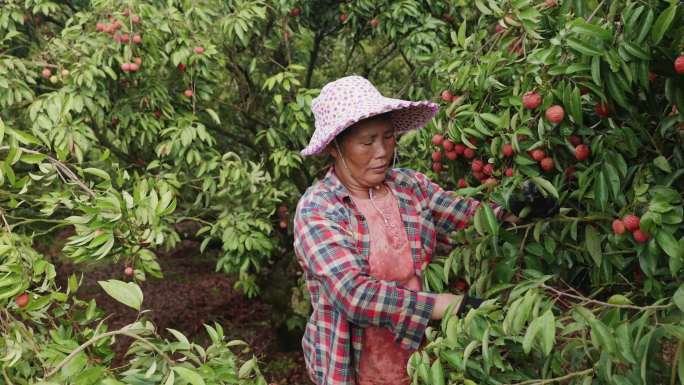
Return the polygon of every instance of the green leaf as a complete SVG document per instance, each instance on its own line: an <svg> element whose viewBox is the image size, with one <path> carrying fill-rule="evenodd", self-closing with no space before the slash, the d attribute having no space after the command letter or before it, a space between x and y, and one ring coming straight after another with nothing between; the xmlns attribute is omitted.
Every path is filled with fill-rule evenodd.
<svg viewBox="0 0 684 385"><path fill-rule="evenodd" d="M463 357L463 364L464 368L467 367L467 363L468 359L474 350L480 345L480 341L474 340L472 340L466 347L464 350Z"/></svg>
<svg viewBox="0 0 684 385"><path fill-rule="evenodd" d="M652 9L649 9L645 20L641 24L641 29L637 37L634 41L637 44L641 45L651 29L654 21L655 15Z"/></svg>
<svg viewBox="0 0 684 385"><path fill-rule="evenodd" d="M579 126L583 126L583 120L581 100L581 94L579 88L577 86L573 87L572 92L569 99L570 103L570 113L575 123Z"/></svg>
<svg viewBox="0 0 684 385"><path fill-rule="evenodd" d="M602 253L599 235L595 227L591 225L587 225L585 229L586 246L592 258L597 266L601 266L602 260Z"/></svg>
<svg viewBox="0 0 684 385"><path fill-rule="evenodd" d="M651 32L651 37L654 44L658 44L665 34L669 28L676 14L677 10L677 5L673 3L671 6L666 9L658 16Z"/></svg>
<svg viewBox="0 0 684 385"><path fill-rule="evenodd" d="M617 345L619 349L620 354L630 363L635 365L637 364L637 360L634 354L632 344L633 339L631 337L629 331L629 325L626 323L621 323L616 330L616 339Z"/></svg>
<svg viewBox="0 0 684 385"><path fill-rule="evenodd" d="M607 326L603 322L597 319L590 323L592 336L593 334L597 341L597 348L601 350L605 350L607 353L611 354L615 353L617 349L615 340Z"/></svg>
<svg viewBox="0 0 684 385"><path fill-rule="evenodd" d="M88 357L84 352L80 352L75 356L62 367L61 372L62 375L67 378L72 377L77 374L81 374L88 362Z"/></svg>
<svg viewBox="0 0 684 385"><path fill-rule="evenodd" d="M216 123L220 125L221 124L220 119L217 113L212 109L206 109L205 111L207 112Z"/></svg>
<svg viewBox="0 0 684 385"><path fill-rule="evenodd" d="M650 60L651 56L649 52L643 49L637 45L633 43L625 41L622 46L629 55L636 58L644 60Z"/></svg>
<svg viewBox="0 0 684 385"><path fill-rule="evenodd" d="M98 281L98 283L105 291L109 295L119 302L134 309L139 310L143 300L143 294L139 286L132 282L126 282L115 280L110 280L106 281Z"/></svg>
<svg viewBox="0 0 684 385"><path fill-rule="evenodd" d="M569 36L566 40L568 46L574 50L584 55L591 56L599 56L603 54L603 50L601 49L601 45L596 45L592 44L592 45L585 43L578 39Z"/></svg>
<svg viewBox="0 0 684 385"><path fill-rule="evenodd" d="M684 311L684 284L682 284L673 295L673 301L678 308L682 311Z"/></svg>
<svg viewBox="0 0 684 385"><path fill-rule="evenodd" d="M499 227L499 222L496 217L492 208L487 204L481 204L484 212L484 216L489 229L490 233L496 236L498 235L500 226Z"/></svg>
<svg viewBox="0 0 684 385"><path fill-rule="evenodd" d="M559 195L556 189L553 185L552 183L545 179L540 177L531 177L530 180L538 186L553 196L557 199L559 199Z"/></svg>
<svg viewBox="0 0 684 385"><path fill-rule="evenodd" d="M668 261L668 266L669 264L670 271L673 277L677 276L678 273L684 263L684 262L683 258L677 257L670 257ZM684 249L684 238L682 238L679 243L679 246L680 250Z"/></svg>
<svg viewBox="0 0 684 385"><path fill-rule="evenodd" d="M617 199L620 194L620 189L621 185L620 178L618 172L613 165L606 161L603 165L603 173L606 179L607 183L610 188L611 194L614 199Z"/></svg>
<svg viewBox="0 0 684 385"><path fill-rule="evenodd" d="M444 385L445 383L445 379L444 370L441 363L440 359L438 357L433 363L431 367L431 372L432 384L435 385Z"/></svg>
<svg viewBox="0 0 684 385"><path fill-rule="evenodd" d="M683 341L684 341L684 326L682 325L670 324L662 324L663 327L667 333Z"/></svg>
<svg viewBox="0 0 684 385"><path fill-rule="evenodd" d="M608 88L609 93L613 100L615 100L618 105L627 109L632 108L626 101L626 97L624 91L620 87L618 83L617 75L612 72L608 72L607 75L606 84Z"/></svg>
<svg viewBox="0 0 684 385"><path fill-rule="evenodd" d="M613 38L613 34L609 31L602 28L596 25L587 22L581 18L577 18L570 23L570 29L574 32L585 35L589 37L595 37L604 40L609 41Z"/></svg>
<svg viewBox="0 0 684 385"><path fill-rule="evenodd" d="M190 347L190 343L186 337L181 332L171 328L167 328L167 329L170 333L174 335L179 342L182 347L182 348L186 349Z"/></svg>
<svg viewBox="0 0 684 385"><path fill-rule="evenodd" d="M193 370L185 367L176 366L172 368L181 378L189 382L193 385L205 385L205 382L199 374Z"/></svg>
<svg viewBox="0 0 684 385"><path fill-rule="evenodd" d="M44 160L46 159L46 155L42 154L29 154L23 153L21 156L21 161L28 164L36 164L40 163Z"/></svg>
<svg viewBox="0 0 684 385"><path fill-rule="evenodd" d="M556 331L555 324L555 318L551 310L547 310L542 317L542 322L543 326L542 331L542 345L544 354L548 356L551 352L554 346L555 342L555 335Z"/></svg>
<svg viewBox="0 0 684 385"><path fill-rule="evenodd" d="M664 156L660 155L661 156L656 157L653 161L656 167L667 173L673 172L672 171L671 166L670 166L668 161L667 160Z"/></svg>
<svg viewBox="0 0 684 385"><path fill-rule="evenodd" d="M485 15L490 15L492 14L491 10L484 5L481 0L476 0L475 3L476 6L481 13Z"/></svg>
<svg viewBox="0 0 684 385"><path fill-rule="evenodd" d="M537 162L527 157L520 155L516 155L515 159L516 164L518 164L522 166L526 166L535 165Z"/></svg>
<svg viewBox="0 0 684 385"><path fill-rule="evenodd" d="M164 385L173 385L175 381L175 376L173 371L170 371L168 375L167 379L164 383Z"/></svg>
<svg viewBox="0 0 684 385"><path fill-rule="evenodd" d="M679 243L673 235L665 231L662 230L657 232L656 236L656 240L659 246L664 250L666 254L673 258L682 258L682 251L679 246Z"/></svg>
<svg viewBox="0 0 684 385"><path fill-rule="evenodd" d="M467 24L465 20L464 20L459 27L458 34L458 41L462 48L466 49L466 35L465 37Z"/></svg>
<svg viewBox="0 0 684 385"><path fill-rule="evenodd" d="M598 171L596 179L594 185L594 193L596 202L601 209L604 210L606 209L608 202L608 183L605 175L602 171Z"/></svg>
<svg viewBox="0 0 684 385"><path fill-rule="evenodd" d="M592 58L591 67L592 80L593 80L595 84L600 86L602 84L601 77L601 58L600 56L596 56Z"/></svg>
<svg viewBox="0 0 684 385"><path fill-rule="evenodd" d="M607 301L608 303L616 305L627 305L632 303L630 299L623 295L619 294L613 294Z"/></svg>
<svg viewBox="0 0 684 385"><path fill-rule="evenodd" d="M486 234L485 229L485 224L484 211L481 206L480 208L478 208L473 219L473 223L477 232L481 235L485 235Z"/></svg>
<svg viewBox="0 0 684 385"><path fill-rule="evenodd" d="M84 171L83 172L97 176L103 179L108 180L110 179L110 175L106 172L100 169L96 168L86 168L82 170Z"/></svg>
<svg viewBox="0 0 684 385"><path fill-rule="evenodd" d="M113 378L106 378L99 383L102 385L126 385L126 384L117 380ZM52 383L37 383L37 385L52 385ZM167 385L172 385L172 383L170 384L164 384Z"/></svg>
<svg viewBox="0 0 684 385"><path fill-rule="evenodd" d="M238 377L242 379L247 378L252 372L256 366L256 357L253 357L253 358L247 361L242 364L238 371Z"/></svg>
<svg viewBox="0 0 684 385"><path fill-rule="evenodd" d="M523 350L527 355L531 350L533 342L537 335L541 330L544 326L543 322L543 318L540 317L533 320L530 324L523 339Z"/></svg>

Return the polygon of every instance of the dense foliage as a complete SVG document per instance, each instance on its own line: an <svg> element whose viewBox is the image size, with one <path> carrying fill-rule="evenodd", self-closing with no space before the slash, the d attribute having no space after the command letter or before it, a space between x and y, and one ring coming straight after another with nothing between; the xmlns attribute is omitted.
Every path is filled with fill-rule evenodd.
<svg viewBox="0 0 684 385"><path fill-rule="evenodd" d="M135 282L163 277L154 250L174 247L183 236L199 239L208 257L215 257L217 269L238 276L238 287L252 297L275 287L274 274L292 271L290 216L298 196L326 169L322 160L303 160L298 153L313 132L310 102L324 82L354 72L368 77L388 96L441 101L443 108L428 129L405 135L400 142L400 164L423 171L461 194L503 202L529 182L561 200L561 215L545 220L528 220L503 229L486 210L478 213L472 226L454 236L463 245L432 262L423 282L431 291L464 290L491 300L462 319L451 317L428 331L429 344L413 357L409 367L416 383L538 383L563 378L572 383L684 383L683 203L684 179L684 76L675 64L684 49L684 7L668 1L460 1L279 1L275 0L187 1L81 1L9 0L0 9L0 259L0 353L4 383L149 384L264 383L254 359L243 362L218 325L206 327L213 344L201 348L176 331L157 331L141 310L139 322L109 332L95 303L78 300L79 277L71 277L67 288L56 287L54 262L36 251L36 242L49 242L57 230L70 226L75 230L63 251L64 258L82 264L122 263L121 275L100 283L105 292L140 311L143 296ZM111 368L113 336L135 336L130 362L125 368ZM286 276L297 315L287 314L290 326L300 325L307 312L305 294L293 275ZM187 223L198 224L199 231L186 234Z"/></svg>
<svg viewBox="0 0 684 385"><path fill-rule="evenodd" d="M561 201L561 214L546 220L527 221L502 229L487 208L478 213L471 228L454 236L463 244L432 265L425 281L433 290L444 290L449 282L490 299L484 307L460 319L450 318L429 333L430 344L412 359L411 370L422 383L545 383L550 382L632 384L673 383L684 381L684 356L682 352L684 293L682 266L684 251L683 205L684 175L683 131L684 77L675 64L684 46L684 10L675 3L599 2L566 1L559 5L552 1L538 4L528 1L501 2L476 2L477 12L463 20L451 36L453 46L438 55L429 75L443 79L450 104L436 125L445 153L432 156L447 165L448 170L439 172L439 179L478 186L458 190L505 202L509 196L527 188L522 182L528 181ZM455 142L474 150L474 154L457 154L455 161L444 159ZM428 138L420 136L414 140L425 148ZM445 167L433 164L434 171Z"/></svg>

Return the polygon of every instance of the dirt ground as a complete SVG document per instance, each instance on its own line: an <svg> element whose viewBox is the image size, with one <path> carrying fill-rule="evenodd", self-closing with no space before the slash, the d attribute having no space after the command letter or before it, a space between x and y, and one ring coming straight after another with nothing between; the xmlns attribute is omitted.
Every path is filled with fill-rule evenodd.
<svg viewBox="0 0 684 385"><path fill-rule="evenodd" d="M199 254L199 242L184 239L176 249L168 253L158 253L164 279L150 279L140 284L144 294L143 308L153 310L146 316L156 324L159 331L171 328L181 331L191 340L204 345L207 338L203 324L221 323L228 339L240 339L249 343L259 360L261 370L268 382L280 385L303 385L312 384L307 376L299 343L301 335L290 333L284 337L270 322L271 307L257 298L249 299L233 289L234 279L221 272L215 272L215 261ZM108 322L110 329L116 329L134 320L137 312L111 299L97 284L98 280L115 279L124 280L122 265L109 265L88 271L77 295L84 300L95 299L99 308L109 315ZM65 282L59 283L65 285L69 275L83 267L65 263L58 265L58 276ZM125 362L123 356L131 340L119 339L114 347L117 353L115 367ZM167 333L165 337L174 338Z"/></svg>

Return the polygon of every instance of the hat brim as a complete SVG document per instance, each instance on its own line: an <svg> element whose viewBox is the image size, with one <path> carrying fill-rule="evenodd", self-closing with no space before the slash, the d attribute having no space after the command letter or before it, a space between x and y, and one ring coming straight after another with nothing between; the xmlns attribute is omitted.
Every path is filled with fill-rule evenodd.
<svg viewBox="0 0 684 385"><path fill-rule="evenodd" d="M439 107L436 103L429 101L410 101L385 97L381 108L362 114L339 125L329 132L327 136L316 143L311 143L299 153L304 156L310 156L320 154L336 136L350 126L358 122L371 117L385 113L391 112L390 117L393 126L398 134L421 128L427 125L432 118L437 114Z"/></svg>

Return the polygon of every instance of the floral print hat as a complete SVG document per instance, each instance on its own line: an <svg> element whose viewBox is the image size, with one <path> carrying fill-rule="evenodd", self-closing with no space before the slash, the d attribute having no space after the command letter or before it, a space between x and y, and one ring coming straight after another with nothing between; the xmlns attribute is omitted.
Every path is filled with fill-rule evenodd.
<svg viewBox="0 0 684 385"><path fill-rule="evenodd" d="M320 154L332 140L341 132L355 123L367 118L391 111L390 118L397 134L423 127L434 117L438 109L438 105L429 101L409 101L385 97L365 78L355 75L341 78L326 84L322 89L320 95L311 101L315 120L315 130L307 147L300 152L305 156Z"/></svg>

